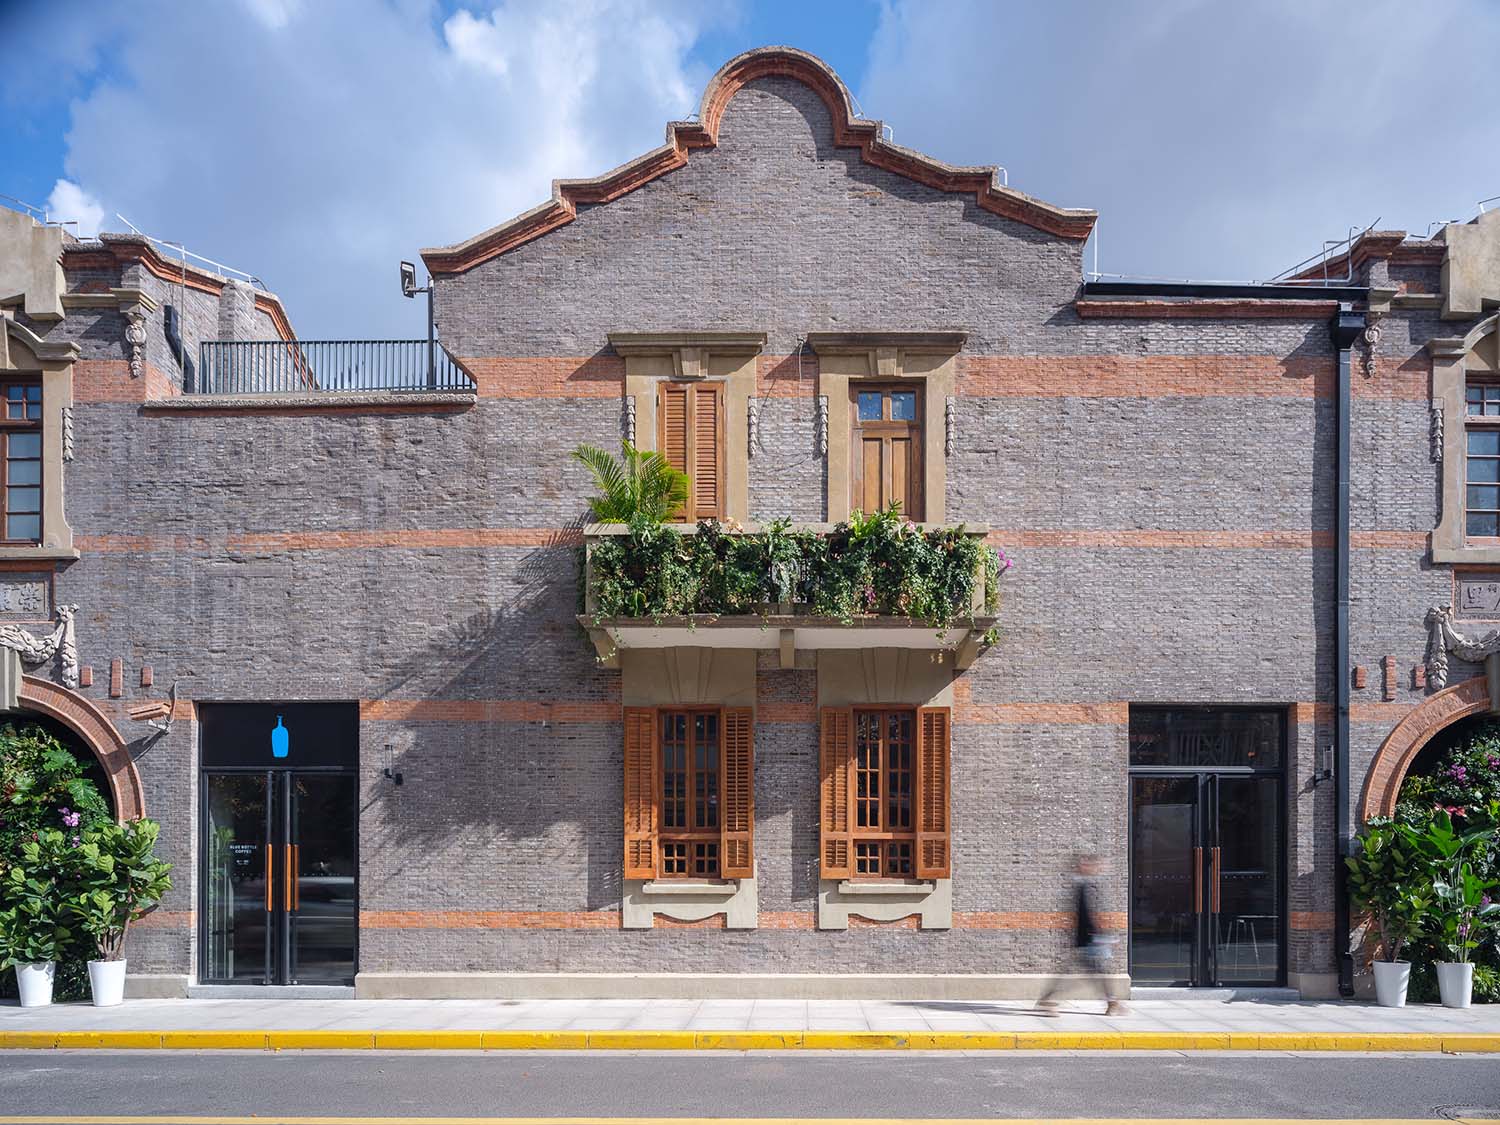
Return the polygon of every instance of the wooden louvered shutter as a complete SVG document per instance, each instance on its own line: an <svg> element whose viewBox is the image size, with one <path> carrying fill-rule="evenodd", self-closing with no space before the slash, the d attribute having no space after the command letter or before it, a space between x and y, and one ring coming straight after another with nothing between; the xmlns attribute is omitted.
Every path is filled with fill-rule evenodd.
<svg viewBox="0 0 1500 1125"><path fill-rule="evenodd" d="M657 710L649 707L625 707L624 712L624 879L654 879L657 875L657 835L658 829L657 800Z"/></svg>
<svg viewBox="0 0 1500 1125"><path fill-rule="evenodd" d="M948 878L951 872L950 796L951 780L951 710L945 707L918 708L917 717L916 851L915 873L918 878Z"/></svg>
<svg viewBox="0 0 1500 1125"><path fill-rule="evenodd" d="M751 708L725 708L723 712L723 740L721 812L721 877L726 878L752 878L754 873L753 825L754 821L753 742L754 716Z"/></svg>
<svg viewBox="0 0 1500 1125"><path fill-rule="evenodd" d="M853 748L853 720L851 708L823 708L821 714L820 749L820 876L829 879L849 879L853 877L852 841L852 806L850 794Z"/></svg>
<svg viewBox="0 0 1500 1125"><path fill-rule="evenodd" d="M688 474L691 481L689 499L684 510L676 514L677 519L693 521L724 517L725 444L723 438L723 385L719 383L691 384L667 381L659 384L658 417L658 449L673 467Z"/></svg>
<svg viewBox="0 0 1500 1125"><path fill-rule="evenodd" d="M701 384L692 388L691 471L692 483L690 509L693 520L722 518L724 511L723 505L724 465L721 421L722 415L722 386L718 384Z"/></svg>

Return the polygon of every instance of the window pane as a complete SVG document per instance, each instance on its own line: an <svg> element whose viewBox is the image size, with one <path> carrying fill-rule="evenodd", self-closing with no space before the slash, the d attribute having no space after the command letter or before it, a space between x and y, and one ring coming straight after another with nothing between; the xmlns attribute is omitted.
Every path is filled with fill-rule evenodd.
<svg viewBox="0 0 1500 1125"><path fill-rule="evenodd" d="M1493 537L1500 536L1500 515L1493 513L1476 513L1471 511L1466 516L1466 534L1473 537Z"/></svg>
<svg viewBox="0 0 1500 1125"><path fill-rule="evenodd" d="M1484 485L1469 485L1466 491L1466 507L1470 510L1500 510L1500 486Z"/></svg>
<svg viewBox="0 0 1500 1125"><path fill-rule="evenodd" d="M7 516L6 525L6 538L10 540L36 540L40 538L40 517L36 515Z"/></svg>
<svg viewBox="0 0 1500 1125"><path fill-rule="evenodd" d="M9 461L6 471L8 483L16 485L39 485L41 480L41 462L36 460ZM1500 466L1500 461L1491 463Z"/></svg>
<svg viewBox="0 0 1500 1125"><path fill-rule="evenodd" d="M1500 456L1500 431L1485 429L1472 429L1467 432L1468 450L1469 455L1492 456Z"/></svg>
<svg viewBox="0 0 1500 1125"><path fill-rule="evenodd" d="M893 420L911 421L915 419L915 392L907 391L891 392L891 412Z"/></svg>
<svg viewBox="0 0 1500 1125"><path fill-rule="evenodd" d="M41 456L41 433L30 432L28 433L14 433L9 435L7 446L8 456L14 458L32 457L36 458Z"/></svg>
<svg viewBox="0 0 1500 1125"><path fill-rule="evenodd" d="M1466 391L1466 405L1467 413L1474 414L1480 413L1480 405L1482 401L1482 388L1478 386L1469 386Z"/></svg>
<svg viewBox="0 0 1500 1125"><path fill-rule="evenodd" d="M1500 459L1469 458L1467 464L1467 478L1469 482L1481 483L1488 482L1500 482Z"/></svg>
<svg viewBox="0 0 1500 1125"><path fill-rule="evenodd" d="M1194 708L1130 708L1130 765L1135 766L1169 766L1195 768L1235 767L1277 768L1281 764L1285 711L1269 709L1261 710Z"/></svg>
<svg viewBox="0 0 1500 1125"><path fill-rule="evenodd" d="M858 397L858 413L860 421L877 421L882 419L882 392L859 392Z"/></svg>
<svg viewBox="0 0 1500 1125"><path fill-rule="evenodd" d="M12 513L34 513L40 511L40 488L26 487L19 488L13 487L7 489L6 511Z"/></svg>

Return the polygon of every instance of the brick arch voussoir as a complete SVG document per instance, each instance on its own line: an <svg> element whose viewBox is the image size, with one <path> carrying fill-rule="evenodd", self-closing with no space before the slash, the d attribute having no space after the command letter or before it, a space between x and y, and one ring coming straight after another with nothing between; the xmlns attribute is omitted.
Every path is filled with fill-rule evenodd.
<svg viewBox="0 0 1500 1125"><path fill-rule="evenodd" d="M117 817L121 820L133 820L144 816L145 808L141 782L124 740L106 715L87 699L68 689L46 680L24 675L18 695L22 707L60 722L74 732L94 754L104 770Z"/></svg>
<svg viewBox="0 0 1500 1125"><path fill-rule="evenodd" d="M1394 814L1400 789L1410 767L1423 748L1443 729L1467 717L1488 711L1490 702L1487 679L1480 675L1437 692L1403 718L1386 738L1377 752L1366 777L1360 805L1360 820Z"/></svg>

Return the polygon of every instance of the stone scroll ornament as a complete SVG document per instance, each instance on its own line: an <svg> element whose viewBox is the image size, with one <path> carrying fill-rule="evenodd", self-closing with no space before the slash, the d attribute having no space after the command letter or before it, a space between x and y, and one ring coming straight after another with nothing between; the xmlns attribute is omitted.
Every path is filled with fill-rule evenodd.
<svg viewBox="0 0 1500 1125"><path fill-rule="evenodd" d="M138 309L131 309L125 313L127 324L125 335L126 342L129 347L129 370L133 378L139 378L143 375L145 366L145 345L147 340L146 319L145 313Z"/></svg>
<svg viewBox="0 0 1500 1125"><path fill-rule="evenodd" d="M37 637L14 624L0 625L0 647L15 650L23 664L36 665L51 659L55 656L59 658L63 685L72 688L79 687L79 667L74 634L74 616L78 607L74 605L58 605L57 612L58 622L49 636Z"/></svg>
<svg viewBox="0 0 1500 1125"><path fill-rule="evenodd" d="M1428 684L1434 691L1446 687L1449 670L1448 657L1450 653L1472 663L1482 663L1488 657L1500 652L1500 630L1495 630L1476 640L1457 631L1454 625L1454 612L1451 604L1430 609L1425 617L1429 635L1428 652L1426 664Z"/></svg>

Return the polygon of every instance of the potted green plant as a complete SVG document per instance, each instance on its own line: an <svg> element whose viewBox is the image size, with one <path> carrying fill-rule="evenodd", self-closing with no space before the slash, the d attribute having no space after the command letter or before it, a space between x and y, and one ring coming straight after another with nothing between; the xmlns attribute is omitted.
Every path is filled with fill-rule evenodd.
<svg viewBox="0 0 1500 1125"><path fill-rule="evenodd" d="M1370 916L1380 936L1380 951L1385 958L1373 961L1377 1001L1381 1006L1404 1007L1410 980L1411 963L1399 959L1404 943L1419 930L1431 903L1431 882L1427 865L1415 844L1410 829L1387 818L1371 818L1356 842L1356 853L1346 858L1349 891L1355 907Z"/></svg>
<svg viewBox="0 0 1500 1125"><path fill-rule="evenodd" d="M0 911L0 967L15 966L21 1005L26 1008L51 1004L56 964L73 935L68 926L65 908L64 872L66 841L62 832L44 828L21 845L19 857L5 872L0 899L5 905Z"/></svg>
<svg viewBox="0 0 1500 1125"><path fill-rule="evenodd" d="M156 857L153 851L160 832L158 823L144 819L122 823L106 822L84 832L72 855L68 884L67 912L93 941L99 956L87 962L94 1005L111 1006L122 1002L126 968L124 945L130 924L155 909L171 885L169 864Z"/></svg>
<svg viewBox="0 0 1500 1125"><path fill-rule="evenodd" d="M1490 899L1495 884L1477 875L1471 858L1478 847L1494 846L1500 803L1493 803L1486 809L1471 809L1466 817L1466 831L1455 831L1450 814L1442 808L1436 811L1421 830L1412 832L1414 842L1433 867L1433 904L1428 916L1430 935L1445 949L1451 960L1436 963L1441 1003L1446 1007L1467 1008L1472 1003L1473 967L1469 956L1479 945L1484 927L1500 912L1500 905Z"/></svg>

